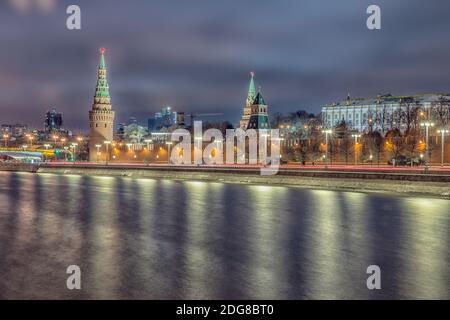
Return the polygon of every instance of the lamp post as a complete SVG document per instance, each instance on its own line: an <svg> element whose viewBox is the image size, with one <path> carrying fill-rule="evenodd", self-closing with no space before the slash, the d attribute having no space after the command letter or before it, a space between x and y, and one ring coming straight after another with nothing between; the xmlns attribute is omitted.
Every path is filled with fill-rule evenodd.
<svg viewBox="0 0 450 320"><path fill-rule="evenodd" d="M441 140L441 167L444 167L444 158L445 138L445 134L448 134L450 131L450 130L446 129L441 129L441 130L436 131L442 135Z"/></svg>
<svg viewBox="0 0 450 320"><path fill-rule="evenodd" d="M72 143L71 146L73 150L73 162L77 161L76 160L76 147L79 145L76 143Z"/></svg>
<svg viewBox="0 0 450 320"><path fill-rule="evenodd" d="M430 122L424 122L420 124L423 127L425 127L426 135L426 166L428 166L430 162L431 158L430 160L429 145L429 127L433 127L434 125L434 123Z"/></svg>
<svg viewBox="0 0 450 320"><path fill-rule="evenodd" d="M326 139L326 156L325 154L326 162L326 167L327 167L329 162L328 151L328 135L333 133L331 129L327 129L322 131L324 132L322 133L325 133Z"/></svg>
<svg viewBox="0 0 450 320"><path fill-rule="evenodd" d="M8 134L3 134L4 144L5 142L5 147L6 149L8 145L8 141L9 135Z"/></svg>
<svg viewBox="0 0 450 320"><path fill-rule="evenodd" d="M55 148L57 143L58 137L57 135L53 135L52 137L54 141L55 146Z"/></svg>
<svg viewBox="0 0 450 320"><path fill-rule="evenodd" d="M150 163L150 143L154 142L153 141L152 139L145 139L144 141L147 145L147 153L148 153L146 158L143 160L147 162L147 165L151 164Z"/></svg>
<svg viewBox="0 0 450 320"><path fill-rule="evenodd" d="M95 146L97 149L97 162L99 162L100 151L101 145L100 144L96 144Z"/></svg>
<svg viewBox="0 0 450 320"><path fill-rule="evenodd" d="M32 149L33 143L33 136L31 134L27 134L26 136L31 147Z"/></svg>
<svg viewBox="0 0 450 320"><path fill-rule="evenodd" d="M69 148L66 146L65 146L62 148L66 151L64 152L65 156L65 162L69 161L68 160L67 157L67 153Z"/></svg>
<svg viewBox="0 0 450 320"><path fill-rule="evenodd" d="M356 167L357 164L357 152L358 138L362 137L361 136L360 134L354 134L351 136L355 139L354 146L354 163Z"/></svg>
<svg viewBox="0 0 450 320"><path fill-rule="evenodd" d="M109 146L111 143L112 142L107 140L105 141L104 142L106 149L106 161L105 159L106 165L108 165L109 157Z"/></svg>
<svg viewBox="0 0 450 320"><path fill-rule="evenodd" d="M166 142L166 144L168 147L168 164L170 164L170 147L172 144L172 142Z"/></svg>
<svg viewBox="0 0 450 320"><path fill-rule="evenodd" d="M147 150L150 151L150 143L151 143L154 141L150 139L146 139L146 140L143 141L147 144Z"/></svg>

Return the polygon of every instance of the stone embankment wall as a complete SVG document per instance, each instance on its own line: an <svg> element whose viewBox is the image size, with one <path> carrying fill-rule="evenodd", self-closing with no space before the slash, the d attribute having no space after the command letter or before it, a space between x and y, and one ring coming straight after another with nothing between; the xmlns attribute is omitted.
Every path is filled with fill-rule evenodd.
<svg viewBox="0 0 450 320"><path fill-rule="evenodd" d="M68 174L77 175L108 176L136 178L166 179L175 180L191 180L230 183L256 184L301 187L318 189L366 192L386 192L412 195L417 194L440 197L450 199L450 175L419 173L415 174L405 173L380 173L374 174L363 172L308 171L282 172L273 176L261 176L258 170L220 170L196 168L185 169L181 168L149 168L95 167L41 166L37 172L42 173Z"/></svg>

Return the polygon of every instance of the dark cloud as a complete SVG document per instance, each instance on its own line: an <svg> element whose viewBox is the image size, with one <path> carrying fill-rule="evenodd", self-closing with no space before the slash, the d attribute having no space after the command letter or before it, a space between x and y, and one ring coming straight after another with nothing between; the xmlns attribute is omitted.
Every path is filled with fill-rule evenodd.
<svg viewBox="0 0 450 320"><path fill-rule="evenodd" d="M143 122L163 105L170 104L186 112L221 112L235 123L240 116L250 70L257 71L257 80L273 111L288 112L303 108L318 113L322 104L342 99L349 92L354 96L375 95L382 92L405 94L434 91L450 92L450 43L446 40L450 25L450 4L446 0L429 2L418 0L343 0L217 1L205 0L111 1L107 0L59 1L48 10L17 11L8 0L0 2L0 96L1 123L23 121L35 126L41 126L44 111L53 105L63 111L67 125L77 130L86 128L87 112L91 106L96 77L97 51L100 46L106 47L111 91L118 122L122 122L135 115ZM70 4L79 4L82 10L82 31L68 31L65 27L65 9ZM382 31L370 31L365 28L366 9L369 4L379 4L382 9Z"/></svg>

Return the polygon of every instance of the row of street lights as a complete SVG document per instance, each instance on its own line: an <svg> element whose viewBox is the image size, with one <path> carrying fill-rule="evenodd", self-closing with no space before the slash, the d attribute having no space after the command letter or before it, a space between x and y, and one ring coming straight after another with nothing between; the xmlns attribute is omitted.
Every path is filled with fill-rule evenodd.
<svg viewBox="0 0 450 320"><path fill-rule="evenodd" d="M107 166L110 160L110 149L109 151L110 145L114 145L112 141L108 140L106 140L102 143L105 145L106 150L106 154L105 161ZM96 144L95 146L97 149L97 162L101 162L99 157L101 153L99 149L103 146L100 144ZM168 148L168 163L170 163L170 148L173 143L169 141L170 142L166 142L166 144ZM145 140L145 141L147 145L147 150L150 150L150 144L153 143L153 140L147 139L149 140ZM129 143L125 145L129 148L130 150L133 145L134 144ZM156 157L159 158L159 155ZM134 157L136 158L136 154Z"/></svg>
<svg viewBox="0 0 450 320"><path fill-rule="evenodd" d="M429 128L434 126L434 123L430 122L424 122L419 125L425 128L426 134L426 145L425 143L426 151L425 149L426 155L426 161L427 167L431 161L429 146ZM441 129L436 131L441 135L441 167L444 167L445 143L445 135L450 133L450 130L446 129ZM331 135L333 131L331 129L327 129L322 131L325 135L326 145L326 152L325 156L326 160L326 165L330 164L329 163L328 150L328 139L329 141L328 135ZM355 140L354 145L354 153L355 155L354 164L357 165L357 153L358 139L361 138L361 134L353 134L352 137Z"/></svg>

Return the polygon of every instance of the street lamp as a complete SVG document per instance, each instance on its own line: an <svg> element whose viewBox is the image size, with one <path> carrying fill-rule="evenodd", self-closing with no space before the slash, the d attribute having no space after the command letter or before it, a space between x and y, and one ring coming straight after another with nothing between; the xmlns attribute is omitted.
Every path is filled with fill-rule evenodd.
<svg viewBox="0 0 450 320"><path fill-rule="evenodd" d="M328 135L333 133L331 129L325 129L327 130L323 130L323 134L324 132L326 136L326 156L325 154L326 161L326 165L327 167L329 162L328 151Z"/></svg>
<svg viewBox="0 0 450 320"><path fill-rule="evenodd" d="M423 127L425 127L426 133L426 165L428 166L430 162L431 158L430 160L429 145L429 127L433 127L434 125L434 123L430 122L424 122L420 124Z"/></svg>
<svg viewBox="0 0 450 320"><path fill-rule="evenodd" d="M34 142L32 142L34 137L30 134L27 134L26 136L29 142L29 143L31 146L32 148L33 143Z"/></svg>
<svg viewBox="0 0 450 320"><path fill-rule="evenodd" d="M441 142L441 167L444 167L444 158L445 134L448 134L450 131L450 130L446 129L442 129L440 130L436 131L442 135Z"/></svg>
<svg viewBox="0 0 450 320"><path fill-rule="evenodd" d="M76 160L76 147L79 145L76 143L72 143L71 146L73 150L73 162L77 161Z"/></svg>
<svg viewBox="0 0 450 320"><path fill-rule="evenodd" d="M107 140L105 141L104 142L104 143L106 147L106 165L108 165L109 157L109 146L111 143L112 142Z"/></svg>
<svg viewBox="0 0 450 320"><path fill-rule="evenodd" d="M150 143L151 143L154 141L150 139L146 139L146 140L143 141L147 144L147 150L150 151Z"/></svg>
<svg viewBox="0 0 450 320"><path fill-rule="evenodd" d="M5 148L7 148L8 141L9 135L7 134L3 134L4 144L5 142Z"/></svg>
<svg viewBox="0 0 450 320"><path fill-rule="evenodd" d="M65 146L62 148L66 151L64 152L65 156L65 162L67 162L68 161L67 156L67 154L69 147Z"/></svg>
<svg viewBox="0 0 450 320"><path fill-rule="evenodd" d="M170 146L174 143L170 142L166 142L166 144L168 147L168 164L170 164Z"/></svg>
<svg viewBox="0 0 450 320"><path fill-rule="evenodd" d="M362 137L361 136L360 134L354 134L351 136L355 139L354 148L354 164L357 165L357 152L358 138Z"/></svg>
<svg viewBox="0 0 450 320"><path fill-rule="evenodd" d="M97 162L99 162L100 151L101 145L100 144L96 144L95 146L97 149Z"/></svg>
<svg viewBox="0 0 450 320"><path fill-rule="evenodd" d="M56 148L57 141L59 137L57 135L53 135L52 137L54 141L55 147Z"/></svg>

